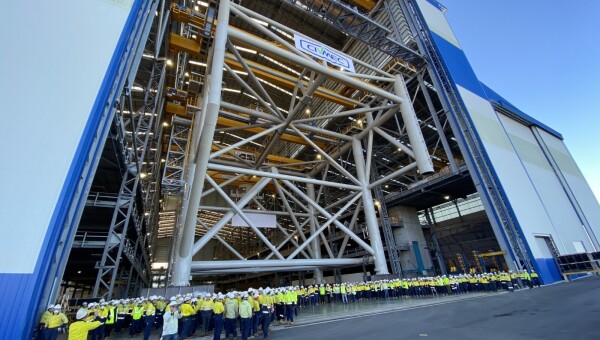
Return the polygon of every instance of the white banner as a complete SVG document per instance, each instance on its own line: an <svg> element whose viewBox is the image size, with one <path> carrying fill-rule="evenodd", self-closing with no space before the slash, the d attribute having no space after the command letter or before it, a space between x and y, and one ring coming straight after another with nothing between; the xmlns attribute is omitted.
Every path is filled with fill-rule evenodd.
<svg viewBox="0 0 600 340"><path fill-rule="evenodd" d="M246 217L258 228L276 228L276 215L262 214L249 213L245 213ZM249 227L249 225L242 219L240 215L237 214L232 217L232 227Z"/></svg>
<svg viewBox="0 0 600 340"><path fill-rule="evenodd" d="M355 73L355 70L352 59L340 52L326 45L301 35L295 34L294 33L295 47L300 50L319 59L340 67L350 72Z"/></svg>

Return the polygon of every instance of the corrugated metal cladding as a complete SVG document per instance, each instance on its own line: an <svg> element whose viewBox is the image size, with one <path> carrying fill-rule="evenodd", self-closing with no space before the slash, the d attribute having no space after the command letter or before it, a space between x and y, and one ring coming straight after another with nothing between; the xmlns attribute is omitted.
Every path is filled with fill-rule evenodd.
<svg viewBox="0 0 600 340"><path fill-rule="evenodd" d="M0 301L2 301L4 312L0 313L0 338L5 339L17 338L21 332L21 337L24 335L22 330L23 326L23 322L19 319L22 314L22 309L28 307L20 303L19 297L33 294L32 284L33 278L33 274L2 274L0 277Z"/></svg>
<svg viewBox="0 0 600 340"><path fill-rule="evenodd" d="M100 14L97 20L93 21L97 25L113 25L111 29L104 32L105 36L95 39L85 36L90 43L105 50L104 59L95 67L103 67L98 73L96 84L85 84L90 87L90 95L83 96L86 101L86 110L91 110L89 116L84 112L76 114L83 115L82 137L77 136L74 146L75 150L73 160L68 160L62 165L69 168L59 193L56 194L56 201L49 201L49 213L43 215L47 220L48 226L37 226L43 240L39 254L20 254L16 252L0 259L0 267L3 271L0 275L0 301L3 305L0 309L0 340L31 339L39 317L38 309L47 301L42 301L43 289L57 274L49 272L57 253L59 240L67 219L68 210L71 205L89 153L106 103L110 101L109 95L117 77L119 67L123 62L123 57L127 50L127 43L132 34L137 17L142 14L141 7L145 0L127 0L118 2L87 2L83 4L75 0L71 0L66 4L59 6L51 3L52 9L41 6L35 10L43 11L48 22L37 22L38 25L48 25L57 19L60 14L65 14L64 8L71 8L75 11L85 10ZM67 29L74 30L90 20L67 12L65 16L76 21L55 26L59 32L54 32L57 37ZM31 12L31 6L25 7L23 3L13 2L9 7L9 11L24 15ZM15 207L30 206L28 212L41 214L46 210L38 209L29 202L23 202L15 201ZM74 64L89 63L89 59L84 56L69 61ZM4 240L11 240L10 225L2 228L6 235ZM117 12L112 22L106 22L103 15ZM16 266L1 266L12 261L13 265L27 262L28 268ZM81 29L77 34L85 35L90 32ZM71 93L58 94L60 100ZM55 81L48 76L46 82ZM97 54L95 50L88 53ZM62 126L68 126L64 121Z"/></svg>

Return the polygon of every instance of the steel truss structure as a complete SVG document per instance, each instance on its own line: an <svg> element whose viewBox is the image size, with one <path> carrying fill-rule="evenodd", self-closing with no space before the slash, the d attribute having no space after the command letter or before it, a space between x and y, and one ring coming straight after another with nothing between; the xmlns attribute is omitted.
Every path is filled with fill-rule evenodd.
<svg viewBox="0 0 600 340"><path fill-rule="evenodd" d="M169 13L164 1L149 1L144 12L140 13L139 42L135 50L122 92L118 107L114 108L115 118L111 137L116 143L119 154L118 160L122 170L120 190L114 204L114 209L101 259L97 265L98 272L92 295L96 297L112 298L115 285L120 285L120 296L131 296L138 293L143 284L148 287L155 225L158 217L160 189L158 183L160 177L162 128L161 121L162 109L164 101L163 92L165 81L164 35ZM122 267L123 256L128 260L128 266Z"/></svg>
<svg viewBox="0 0 600 340"><path fill-rule="evenodd" d="M112 105L107 105L85 171L87 182L78 183L78 198L69 211L69 222L81 226L76 234L64 233L55 265L51 269L57 283L68 269L65 249L96 249L87 259L94 259L94 272L80 282L72 271L62 283L91 290L94 297L112 298L138 295L142 286L189 285L192 281L222 279L219 284L234 284L236 280L282 278L320 283L331 273L338 282L343 274L372 271L375 275L425 275L426 269L446 273L442 252L433 207L477 194L484 208L499 249L507 249L504 258L508 269L533 268L523 239L488 158L414 0L279 0L237 1L231 0L179 1L144 0L111 91ZM296 47L294 36L305 36L324 45L354 63L355 73L305 53ZM418 249L417 233L422 251L435 260L428 268L410 263ZM423 215L428 225L417 224L402 237L405 215ZM108 162L110 167L96 173L108 190L88 179ZM59 286L48 282L44 294L56 296ZM85 209L97 218L87 230Z"/></svg>
<svg viewBox="0 0 600 340"><path fill-rule="evenodd" d="M350 239L364 249L378 274L388 273L372 191L383 183L416 171L422 175L432 173L434 168L402 75L390 73L352 57L354 63L367 72L361 73L343 72L313 59L300 51L282 36L292 36L300 33L243 7L226 0L219 3L214 41L207 57L206 83L198 101L202 110L195 113L185 175L185 190L177 223L178 233L171 283L175 285L188 284L191 273L225 273L229 270L246 271L287 271L297 269L314 270L317 282L321 276L319 268L361 264L364 258L343 259L343 248L334 255L323 233L330 225L344 233L346 242ZM286 103L272 96L257 76L257 71L276 73L243 58L237 46L245 46L276 59L285 60L299 66L301 70L295 79L291 99ZM387 139L409 156L410 161L372 180L373 140L376 135ZM256 255L241 251L218 234L238 215L268 251L266 256L258 260ZM222 99L224 71L257 102L252 109ZM193 255L199 252L214 237L237 258L229 261L192 261ZM237 127L237 143L220 143L218 136L233 129L217 129L218 123L241 119L248 123ZM396 114L400 115L408 143L402 142L380 127L389 120L396 119ZM294 159L291 152L280 152L282 143L300 144L313 150L313 159ZM261 229L247 213L282 215L274 230ZM318 116L306 117L311 107L323 99L339 104L340 108ZM361 122L360 131L341 133L329 124L339 118ZM222 206L206 206L200 211L201 197L215 194L227 204L224 212ZM266 38L258 37L229 24L232 14ZM325 85L326 81L334 86L347 86L355 90L355 96L337 96ZM232 197L223 188L234 182L244 183L245 193ZM364 220L369 236L368 244L352 230L359 220ZM203 220L204 210L223 211L219 217L208 223ZM326 204L324 191L335 191L339 198L334 203ZM198 240L194 239L197 223L206 231ZM280 250L288 243L294 244L291 252L283 254ZM345 226L339 218L346 213L353 215ZM267 207L265 196L271 197L271 206ZM328 256L321 254L321 240ZM242 157L242 151L253 156ZM239 75L241 69L246 79ZM267 29L262 22L274 29Z"/></svg>

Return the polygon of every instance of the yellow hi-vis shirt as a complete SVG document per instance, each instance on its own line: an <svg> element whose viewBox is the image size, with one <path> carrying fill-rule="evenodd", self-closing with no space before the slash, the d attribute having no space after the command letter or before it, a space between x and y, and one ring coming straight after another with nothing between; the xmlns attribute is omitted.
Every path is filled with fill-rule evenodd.
<svg viewBox="0 0 600 340"><path fill-rule="evenodd" d="M215 315L222 314L224 311L224 306L222 302L218 301L215 301L213 305L213 311Z"/></svg>
<svg viewBox="0 0 600 340"><path fill-rule="evenodd" d="M53 314L48 317L45 323L47 329L48 328L56 328L60 327L64 324L68 324L68 320L64 313L59 313L57 314Z"/></svg>
<svg viewBox="0 0 600 340"><path fill-rule="evenodd" d="M131 313L133 321L134 320L138 320L141 319L143 314L144 308L140 306L136 306L133 308L132 315Z"/></svg>
<svg viewBox="0 0 600 340"><path fill-rule="evenodd" d="M212 310L213 308L213 303L212 299L208 299L210 300L203 300L201 304L201 310L205 311Z"/></svg>
<svg viewBox="0 0 600 340"><path fill-rule="evenodd" d="M183 317L187 317L193 314L194 314L194 309L191 305L187 303L183 303L181 306L181 310Z"/></svg>
<svg viewBox="0 0 600 340"><path fill-rule="evenodd" d="M253 311L256 312L260 311L260 305L258 299L258 298L254 299L253 299L250 301L253 308Z"/></svg>
<svg viewBox="0 0 600 340"><path fill-rule="evenodd" d="M108 316L106 322L106 324L114 324L116 319L117 319L116 312L116 307L114 306L108 306L107 308L108 312Z"/></svg>
<svg viewBox="0 0 600 340"><path fill-rule="evenodd" d="M84 321L76 321L69 326L68 339L71 340L87 340L88 334L89 331L97 328L103 324L99 321L86 322Z"/></svg>
<svg viewBox="0 0 600 340"><path fill-rule="evenodd" d="M148 303L145 308L146 314L146 316L150 316L155 315L156 309L156 308L152 303Z"/></svg>
<svg viewBox="0 0 600 340"><path fill-rule="evenodd" d="M52 313L48 311L45 311L42 315L40 320L39 323L41 324L45 324L48 318L48 317L52 315Z"/></svg>

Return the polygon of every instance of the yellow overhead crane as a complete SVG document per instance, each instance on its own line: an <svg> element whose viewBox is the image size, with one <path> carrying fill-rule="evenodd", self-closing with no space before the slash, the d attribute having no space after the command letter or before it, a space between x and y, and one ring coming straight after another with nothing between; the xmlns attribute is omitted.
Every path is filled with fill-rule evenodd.
<svg viewBox="0 0 600 340"><path fill-rule="evenodd" d="M491 257L501 255L503 255L507 252L503 250L499 251L495 251L484 253L480 253L476 256L481 258L484 257Z"/></svg>
<svg viewBox="0 0 600 340"><path fill-rule="evenodd" d="M205 19L201 16L204 14L197 12L193 11L191 7L185 7L175 3L172 3L170 8L171 12L171 18L176 21L193 25L199 27L204 27Z"/></svg>
<svg viewBox="0 0 600 340"><path fill-rule="evenodd" d="M237 180L233 181L228 184L229 186L238 187L243 186L241 185L248 184L253 185L257 183L260 179L255 176L246 175ZM230 174L226 174L219 172L210 170L206 173L218 184L220 184L231 179L234 175ZM268 183L264 190L265 191L270 191L275 192L277 189L273 183ZM210 188L207 183L206 189Z"/></svg>
<svg viewBox="0 0 600 340"><path fill-rule="evenodd" d="M257 134L266 130L266 128L258 127L251 127L246 124L248 123L241 122L231 119L220 116L218 118L217 125L228 127L242 127L247 126L249 127L242 130L252 132ZM300 137L293 135L285 133L281 135L280 139L286 141L291 142L296 144L307 145L306 141ZM314 143L321 148L325 148L326 145L322 142L315 141Z"/></svg>
<svg viewBox="0 0 600 340"><path fill-rule="evenodd" d="M259 127L251 127L246 123L238 121L225 117L219 116L218 118L217 125L224 127L248 127L241 130L255 133L259 133L265 130L265 128ZM171 102L166 102L165 112L170 115L176 115L185 118L190 119L191 117L187 114L187 110L185 106L181 105ZM290 134L284 133L280 138L284 141L291 142L296 144L307 145L308 143L303 139L301 137ZM316 145L323 149L327 146L325 143L318 141L313 141Z"/></svg>
<svg viewBox="0 0 600 340"><path fill-rule="evenodd" d="M360 6L368 10L372 10L375 7L376 1L370 0L352 0L352 2L359 6Z"/></svg>
<svg viewBox="0 0 600 340"><path fill-rule="evenodd" d="M298 170L303 170L305 167L304 163L294 166L294 164L299 163L303 163L303 160L288 158L276 155L268 155L266 160L270 161L270 164L288 164ZM251 154L255 156L259 155L255 152L251 150L238 149L240 148L234 150L234 152L239 152L247 154ZM211 148L212 151L217 151L221 150L215 145L212 145Z"/></svg>

